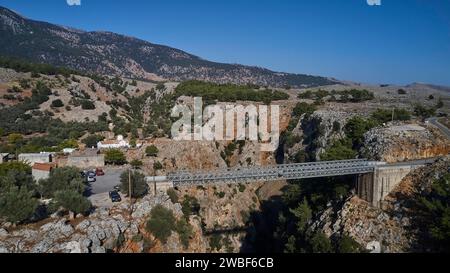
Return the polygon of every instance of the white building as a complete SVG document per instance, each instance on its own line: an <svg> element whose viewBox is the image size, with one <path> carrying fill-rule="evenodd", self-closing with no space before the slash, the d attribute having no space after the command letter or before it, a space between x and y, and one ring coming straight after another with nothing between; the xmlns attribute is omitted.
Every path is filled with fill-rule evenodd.
<svg viewBox="0 0 450 273"><path fill-rule="evenodd" d="M41 153L35 153L23 154L19 154L18 159L19 161L27 164L31 166L32 166L36 163L48 163L52 162L52 154L50 153L43 152Z"/></svg>
<svg viewBox="0 0 450 273"><path fill-rule="evenodd" d="M97 148L100 149L115 149L126 148L130 148L130 143L125 140L124 139L122 135L119 135L116 140L105 140L97 143Z"/></svg>
<svg viewBox="0 0 450 273"><path fill-rule="evenodd" d="M65 148L61 151L65 154L71 154L76 151L77 151L77 149L71 148Z"/></svg>
<svg viewBox="0 0 450 273"><path fill-rule="evenodd" d="M42 179L47 179L50 177L50 173L52 169L56 167L56 165L52 163L35 163L32 168L32 175L35 181L44 180Z"/></svg>

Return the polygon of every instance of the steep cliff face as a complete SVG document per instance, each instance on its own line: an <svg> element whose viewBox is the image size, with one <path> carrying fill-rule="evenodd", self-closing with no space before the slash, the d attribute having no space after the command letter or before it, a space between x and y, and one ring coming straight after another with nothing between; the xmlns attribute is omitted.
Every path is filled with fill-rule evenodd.
<svg viewBox="0 0 450 273"><path fill-rule="evenodd" d="M423 222L421 210L419 204L421 198L429 193L433 181L442 177L448 173L450 166L450 157L447 156L430 166L424 167L416 170L406 177L402 181L385 200L381 209L372 207L366 202L354 196L345 201L343 204L333 207L328 207L311 225L312 228L322 230L328 237L341 237L346 234L351 237L362 246L366 246L369 251L380 252L408 252L427 251L424 246L418 242L425 232L422 225Z"/></svg>
<svg viewBox="0 0 450 273"><path fill-rule="evenodd" d="M383 127L378 127L373 129L365 134L364 147L365 147L364 154L369 158L384 161L389 163L412 160L436 157L446 155L450 152L450 141L436 128L429 125L421 124L414 124L396 123Z"/></svg>
<svg viewBox="0 0 450 273"><path fill-rule="evenodd" d="M345 137L344 128L350 118L355 115L351 113L327 110L319 110L308 116L303 116L292 131L292 135L294 140L293 144L285 143L284 147L285 151L285 162L288 163L297 161L296 156L298 153L303 151L309 155L309 161L320 160L320 155L329 145L335 141Z"/></svg>

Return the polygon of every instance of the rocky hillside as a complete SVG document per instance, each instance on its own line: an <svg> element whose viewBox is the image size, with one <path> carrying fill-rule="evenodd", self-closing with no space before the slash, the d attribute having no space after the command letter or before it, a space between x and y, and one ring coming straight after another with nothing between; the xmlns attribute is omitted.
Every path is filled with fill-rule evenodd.
<svg viewBox="0 0 450 273"><path fill-rule="evenodd" d="M364 155L371 159L384 161L390 163L436 157L449 154L450 150L450 141L438 129L428 125L418 124L395 123L388 126L374 128L365 134L364 146L365 148Z"/></svg>
<svg viewBox="0 0 450 273"><path fill-rule="evenodd" d="M416 170L406 177L386 199L382 209L373 208L366 202L356 197L351 197L340 206L330 207L324 211L312 225L314 229L322 230L328 237L339 237L346 235L350 237L373 252L411 252L434 251L438 250L438 244L433 244L432 233L437 230L429 230L429 225L440 218L439 213L434 215L435 219L430 219L424 200L432 200L444 192L433 193L433 187L438 183L439 179L448 179L448 173L450 166L450 158L448 157L441 159L431 166L424 167ZM448 196L443 201L442 205L448 204Z"/></svg>
<svg viewBox="0 0 450 273"><path fill-rule="evenodd" d="M0 54L22 58L36 62L45 63L72 68L77 70L93 72L105 75L112 75L151 80L160 80L165 79L179 81L193 79L212 81L220 83L251 83L266 86L282 87L286 85L298 87L306 87L326 85L336 83L336 81L326 78L306 75L282 73L275 72L262 68L231 64L214 63L174 48L150 43L139 39L108 32L87 32L28 19L0 6Z"/></svg>
<svg viewBox="0 0 450 273"><path fill-rule="evenodd" d="M56 214L46 221L16 228L6 222L0 229L0 253L104 253L108 251L125 252L205 252L208 245L201 233L200 223L192 217L191 224L193 230L189 248L183 248L179 241L178 234L173 233L164 246L159 243L149 234L145 230L145 223L154 207L159 205L171 211L176 218L182 218L181 204L173 204L167 195L162 194L157 196L148 196L133 205L133 212L130 216L127 202L111 209L102 208L98 209L87 218L82 217L74 219L66 217L61 217Z"/></svg>

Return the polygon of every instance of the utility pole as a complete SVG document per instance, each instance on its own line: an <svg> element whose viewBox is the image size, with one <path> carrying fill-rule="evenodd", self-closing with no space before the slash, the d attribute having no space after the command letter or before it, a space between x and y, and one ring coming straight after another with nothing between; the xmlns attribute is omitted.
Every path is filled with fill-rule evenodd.
<svg viewBox="0 0 450 273"><path fill-rule="evenodd" d="M129 186L128 184L129 188L129 194L130 210L130 215L132 212L132 188L131 175L131 171L132 170L128 169L128 178Z"/></svg>
<svg viewBox="0 0 450 273"><path fill-rule="evenodd" d="M153 178L154 184L153 182L154 186L154 191L156 197L157 194L157 188L155 178L154 176Z"/></svg>
<svg viewBox="0 0 450 273"><path fill-rule="evenodd" d="M153 178L154 192L155 197L157 194L156 180L155 179L156 171L153 167Z"/></svg>

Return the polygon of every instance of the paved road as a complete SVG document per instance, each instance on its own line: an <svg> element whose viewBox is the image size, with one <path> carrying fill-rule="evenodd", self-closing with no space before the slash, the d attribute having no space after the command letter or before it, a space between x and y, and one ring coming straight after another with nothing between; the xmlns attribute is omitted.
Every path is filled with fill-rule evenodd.
<svg viewBox="0 0 450 273"><path fill-rule="evenodd" d="M98 176L96 177L97 181L92 183L91 184L91 193L92 195L104 193L108 193L109 191L113 190L114 186L119 185L120 183L120 176L125 170L126 169L118 168L104 168L105 174L106 175L102 176Z"/></svg>
<svg viewBox="0 0 450 273"><path fill-rule="evenodd" d="M408 161L403 162L399 162L387 164L384 166L390 167L399 166L419 166L433 163L440 157L436 157L434 158L422 159L418 160ZM382 164L381 167L383 166Z"/></svg>
<svg viewBox="0 0 450 273"><path fill-rule="evenodd" d="M448 128L444 125L440 123L439 122L437 117L433 117L426 120L428 122L433 125L437 127L450 139L450 129Z"/></svg>
<svg viewBox="0 0 450 273"><path fill-rule="evenodd" d="M110 198L108 193L100 193L98 194L92 195L89 197L88 198L91 202L93 206L98 207L107 208L111 208L115 205L120 204L120 203L113 203ZM129 201L128 200L125 196L119 193L120 194L122 199L121 203L125 202Z"/></svg>

